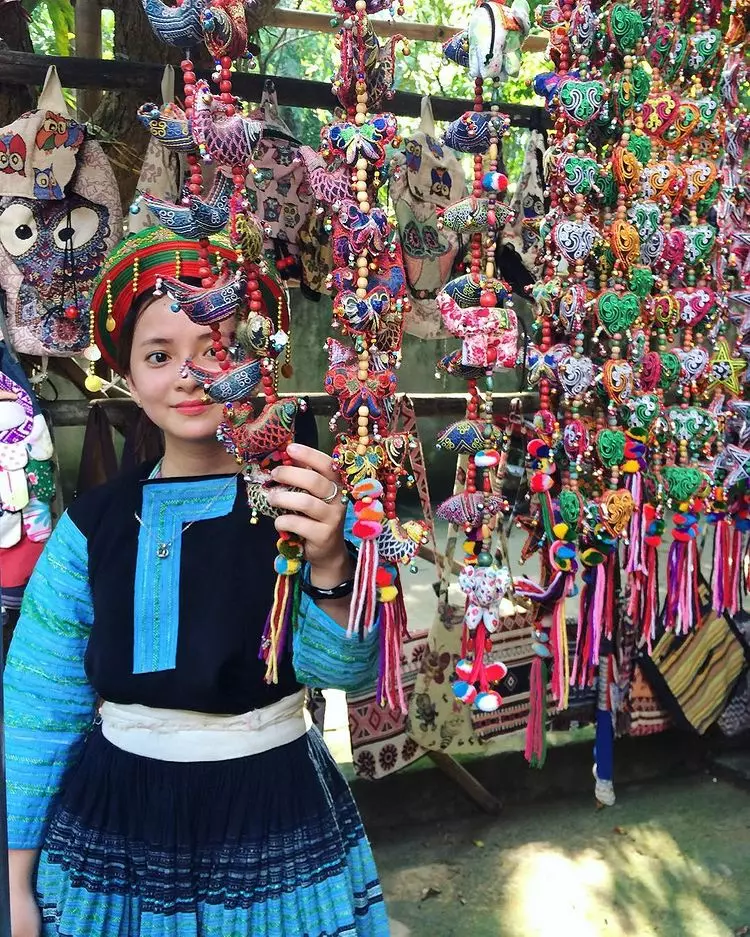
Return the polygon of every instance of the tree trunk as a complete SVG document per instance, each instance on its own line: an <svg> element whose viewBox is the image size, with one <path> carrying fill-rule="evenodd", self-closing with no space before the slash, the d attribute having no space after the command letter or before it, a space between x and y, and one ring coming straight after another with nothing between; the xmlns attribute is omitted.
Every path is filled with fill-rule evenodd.
<svg viewBox="0 0 750 937"><path fill-rule="evenodd" d="M137 92L123 90L108 92L94 116L94 123L102 128L112 141L106 148L117 179L123 206L127 210L133 198L148 141L148 134L137 119L137 110L144 102ZM114 58L132 61L135 70L138 62L173 64L178 67L182 57L181 50L161 43L154 34L139 0L112 0L111 7L114 13ZM177 87L179 92L181 85L178 77Z"/></svg>
<svg viewBox="0 0 750 937"><path fill-rule="evenodd" d="M33 45L31 40L26 16L20 3L3 4L0 20L0 38L10 50L34 53ZM35 100L32 89L24 86L0 84L0 127L6 126L22 114L34 106Z"/></svg>

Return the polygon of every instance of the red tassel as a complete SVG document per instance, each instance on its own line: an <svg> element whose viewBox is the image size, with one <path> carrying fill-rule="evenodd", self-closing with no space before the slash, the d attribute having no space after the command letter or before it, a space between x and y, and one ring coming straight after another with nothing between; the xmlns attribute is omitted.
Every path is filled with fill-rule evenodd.
<svg viewBox="0 0 750 937"><path fill-rule="evenodd" d="M535 657L531 665L530 682L530 704L529 719L526 730L525 758L531 767L540 768L545 764L547 750L546 741L546 723L547 719L546 696L546 690L548 678L546 663L539 657Z"/></svg>
<svg viewBox="0 0 750 937"><path fill-rule="evenodd" d="M383 603L380 622L381 634L381 660L378 684L377 699L381 706L388 705L393 712L406 713L407 707L402 678L402 655L404 638L408 638L407 619L402 591L399 584L398 596L393 601Z"/></svg>

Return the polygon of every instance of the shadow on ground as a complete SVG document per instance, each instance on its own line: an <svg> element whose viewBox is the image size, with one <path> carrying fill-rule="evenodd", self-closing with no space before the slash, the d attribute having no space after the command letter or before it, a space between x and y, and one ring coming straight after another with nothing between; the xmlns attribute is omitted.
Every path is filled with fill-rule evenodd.
<svg viewBox="0 0 750 937"><path fill-rule="evenodd" d="M699 776L693 779L622 789L616 807L597 811L589 801L579 800L508 809L500 818L450 821L430 827L413 827L378 833L374 846L391 915L411 928L412 937L670 937L732 937L750 933L750 794L722 782Z"/></svg>

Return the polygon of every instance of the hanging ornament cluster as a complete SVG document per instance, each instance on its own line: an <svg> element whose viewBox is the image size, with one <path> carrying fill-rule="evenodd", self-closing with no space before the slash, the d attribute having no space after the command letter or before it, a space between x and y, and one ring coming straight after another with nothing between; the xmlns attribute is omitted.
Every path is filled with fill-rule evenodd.
<svg viewBox="0 0 750 937"><path fill-rule="evenodd" d="M224 418L218 436L242 467L253 521L260 515L276 516L266 497L273 465L291 462L285 448L294 437L295 419L303 401L278 395L279 371L289 376L289 366L281 364L289 348L289 308L286 294L263 251L264 227L251 210L245 183L263 130L259 122L247 116L248 107L232 93L233 59L248 56L244 0L187 0L170 7L158 0L142 0L151 25L161 40L186 49L181 66L184 85L184 106L144 104L139 113L142 123L166 148L184 154L188 172L180 204L171 204L145 194L144 201L163 227L200 245L199 285L185 284L177 276L162 279L156 288L171 297L174 311L182 311L194 322L211 328L218 371L205 371L189 360L183 366L204 388L207 398L224 405ZM268 682L277 682L279 659L285 647L303 555L303 543L286 533L279 535L275 565L277 582L261 650ZM202 41L216 62L212 78L217 90L212 92L207 82L197 79L189 50ZM236 262L217 264L208 238L226 231ZM220 324L229 318L237 321L234 345L226 347ZM203 165L215 166L214 182L204 194ZM254 399L259 386L265 400L259 414ZM276 321L266 312L277 309Z"/></svg>
<svg viewBox="0 0 750 937"><path fill-rule="evenodd" d="M724 449L715 462L712 480L714 497L708 520L715 526L712 580L712 604L718 614L726 610L733 615L739 610L742 575L745 591L750 583L747 554L750 543L750 496L746 469L750 467L750 403L733 398L735 389L741 382L745 390L750 373L741 365L750 361L750 191L750 117L748 113L747 83L748 25L750 21L750 5L741 0L731 3L726 37L726 56L720 84L721 105L726 115L722 156L719 168L721 187L716 209L721 248L716 261L718 288L728 296L728 316L735 329L734 348L724 342L720 364L732 382L732 390L723 413Z"/></svg>
<svg viewBox="0 0 750 937"><path fill-rule="evenodd" d="M713 210L722 187L718 159L723 147L725 118L719 88L725 55L718 2L555 0L537 9L537 22L550 31L550 55L556 71L536 77L535 88L544 98L554 126L545 170L550 208L539 227L543 277L532 289L536 313L534 344L528 350L526 373L541 402L535 418L536 436L528 445L529 484L534 497L530 524L542 561L541 582L522 581L518 589L538 604L541 614L534 635L540 673L551 665L554 696L559 709L567 707L569 687L591 687L610 651L621 591L647 651L651 646L660 612L658 551L671 513L664 625L682 635L700 624L698 531L702 513L724 504L725 493L710 481L726 402L741 395L744 364L728 341L726 298L716 264L722 250ZM567 647L565 599L580 590L576 647ZM543 758L543 739L528 739L527 755L533 762Z"/></svg>
<svg viewBox="0 0 750 937"><path fill-rule="evenodd" d="M509 181L499 169L501 140L509 126L509 118L500 112L499 93L503 80L519 73L521 45L529 29L529 7L523 0L515 0L512 6L483 2L474 9L468 29L444 45L447 58L467 68L474 83L474 107L448 126L444 142L458 151L473 154L474 174L472 194L444 209L439 224L467 238L470 244L465 273L449 281L436 298L444 326L462 345L442 358L437 371L465 379L469 398L465 418L448 426L438 435L437 446L464 459L466 465L464 487L437 508L437 515L465 531L463 567L457 581L466 598L461 657L456 666L453 692L458 699L482 712L494 712L503 702L496 685L507 675L507 665L493 657L491 636L499 628L503 601L513 593L502 527L502 514L509 507L501 495L511 437L496 426L493 411L493 374L516 366L518 351L518 323L509 287L496 273L496 253L500 232L513 213L502 200Z"/></svg>
<svg viewBox="0 0 750 937"><path fill-rule="evenodd" d="M324 389L338 400L338 409L330 425L335 432L343 420L346 428L337 435L333 456L357 517L352 532L361 539L348 630L351 636L374 623L376 606L380 602L381 662L377 698L395 710L407 710L400 679L401 641L408 632L398 567L409 566L426 536L426 524L416 521L401 523L396 512L397 491L403 480L412 485L410 454L416 444L409 433L397 431L393 419L404 315L409 312L401 250L385 211L377 202L388 145L397 141L397 120L383 108L392 93L396 41L381 48L368 16L389 6L389 0L334 0L334 10L342 22L336 43L342 55L333 86L342 107L338 117L323 130L320 154L303 146L301 155L319 211L325 211L332 241L333 267L329 285L333 295L334 326L343 337L328 339L329 366Z"/></svg>

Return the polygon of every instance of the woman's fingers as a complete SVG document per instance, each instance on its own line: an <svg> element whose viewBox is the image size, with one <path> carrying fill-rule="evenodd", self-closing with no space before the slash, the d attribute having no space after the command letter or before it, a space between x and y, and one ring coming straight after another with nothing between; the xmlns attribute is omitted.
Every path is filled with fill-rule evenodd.
<svg viewBox="0 0 750 937"><path fill-rule="evenodd" d="M305 516L324 523L330 528L339 525L344 514L343 505L329 504L306 491L292 491L280 488L273 488L268 491L267 496L270 504L274 507Z"/></svg>
<svg viewBox="0 0 750 937"><path fill-rule="evenodd" d="M273 480L280 484L291 487L301 489L322 500L330 497L333 492L334 481L313 469L294 466L279 466L271 472Z"/></svg>
<svg viewBox="0 0 750 937"><path fill-rule="evenodd" d="M338 476L330 456L316 449L297 443L292 443L287 448L287 453L298 466L310 469L331 480L338 482Z"/></svg>
<svg viewBox="0 0 750 937"><path fill-rule="evenodd" d="M282 531L294 534L305 542L306 549L309 553L309 547L327 548L332 540L332 531L330 526L305 515L281 515L273 521L278 532Z"/></svg>

